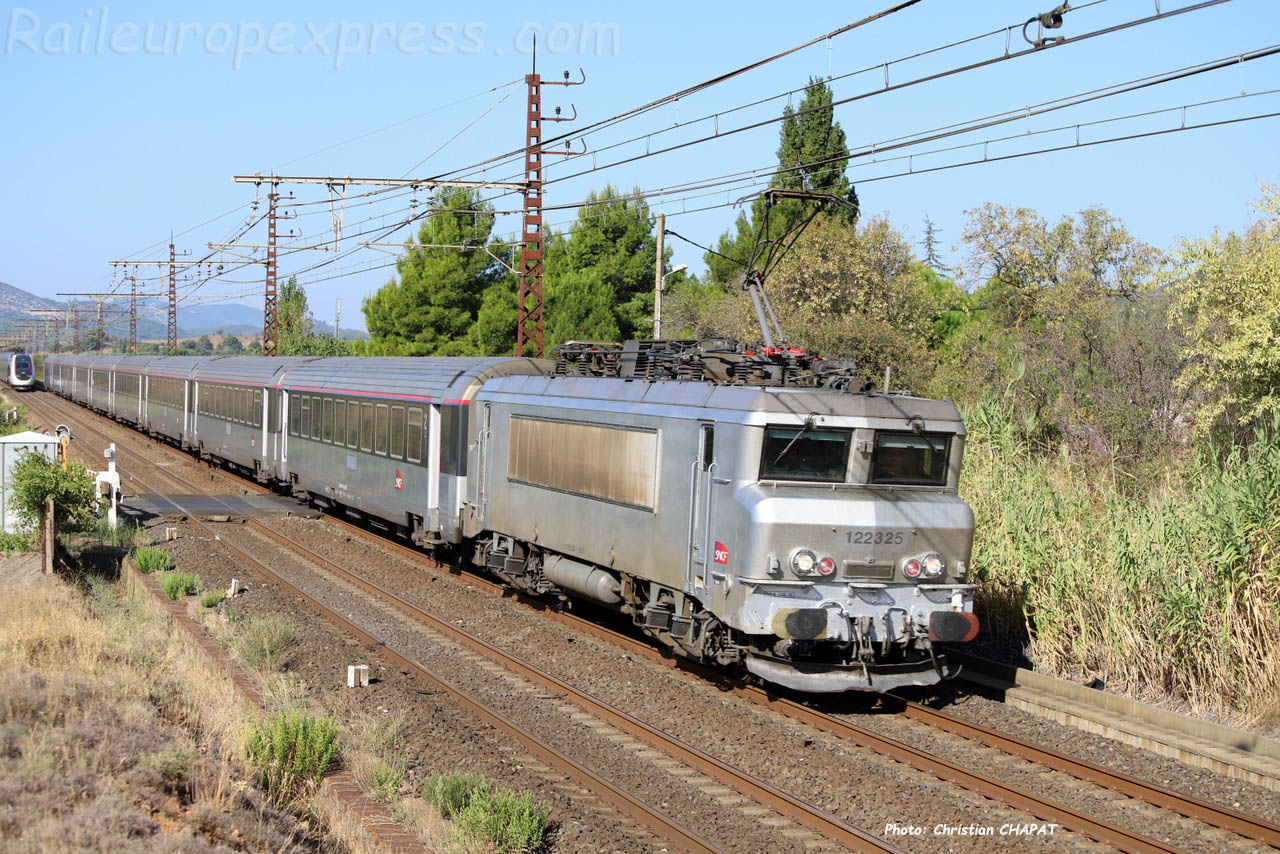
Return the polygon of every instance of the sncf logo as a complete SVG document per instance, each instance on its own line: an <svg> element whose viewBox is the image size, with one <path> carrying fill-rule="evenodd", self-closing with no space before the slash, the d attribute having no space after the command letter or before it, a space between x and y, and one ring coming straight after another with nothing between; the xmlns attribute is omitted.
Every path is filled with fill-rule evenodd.
<svg viewBox="0 0 1280 854"><path fill-rule="evenodd" d="M395 470L395 486L396 490L403 490L403 475L399 470Z"/></svg>
<svg viewBox="0 0 1280 854"><path fill-rule="evenodd" d="M716 564L727 564L729 559L729 550L722 542L716 541L714 548L713 559Z"/></svg>

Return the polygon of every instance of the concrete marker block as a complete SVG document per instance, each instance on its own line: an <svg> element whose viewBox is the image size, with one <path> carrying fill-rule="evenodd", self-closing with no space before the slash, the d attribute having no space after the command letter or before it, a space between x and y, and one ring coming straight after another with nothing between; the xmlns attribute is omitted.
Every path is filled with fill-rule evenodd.
<svg viewBox="0 0 1280 854"><path fill-rule="evenodd" d="M360 664L362 665L348 665L347 688L368 687L369 683L369 670L368 665Z"/></svg>
<svg viewBox="0 0 1280 854"><path fill-rule="evenodd" d="M227 599L234 598L242 589L241 585L238 579L232 577L227 593Z"/></svg>

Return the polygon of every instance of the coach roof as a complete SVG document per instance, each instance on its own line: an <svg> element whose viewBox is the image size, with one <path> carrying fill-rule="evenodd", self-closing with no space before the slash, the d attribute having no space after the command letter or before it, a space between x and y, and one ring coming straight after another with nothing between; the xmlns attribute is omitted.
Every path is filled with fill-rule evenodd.
<svg viewBox="0 0 1280 854"><path fill-rule="evenodd" d="M473 388L493 377L530 374L539 376L552 372L553 362L524 358L416 357L341 357L312 360L289 368L275 384L283 388L312 391L440 401L467 400L473 393Z"/></svg>

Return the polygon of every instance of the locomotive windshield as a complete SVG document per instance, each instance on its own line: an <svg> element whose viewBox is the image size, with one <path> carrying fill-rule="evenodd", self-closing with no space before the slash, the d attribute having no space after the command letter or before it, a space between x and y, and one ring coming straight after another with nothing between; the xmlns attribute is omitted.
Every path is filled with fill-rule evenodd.
<svg viewBox="0 0 1280 854"><path fill-rule="evenodd" d="M33 368L31 357L26 354L17 354L14 358L14 369L18 379L28 379L31 377Z"/></svg>
<svg viewBox="0 0 1280 854"><path fill-rule="evenodd" d="M847 431L813 430L806 427L766 427L760 476L760 480L789 480L835 482L844 482L851 434Z"/></svg>
<svg viewBox="0 0 1280 854"><path fill-rule="evenodd" d="M880 432L876 434L872 465L871 482L876 483L918 485L944 485L947 477L948 449L950 445L950 436L946 434L926 433L902 433Z"/></svg>

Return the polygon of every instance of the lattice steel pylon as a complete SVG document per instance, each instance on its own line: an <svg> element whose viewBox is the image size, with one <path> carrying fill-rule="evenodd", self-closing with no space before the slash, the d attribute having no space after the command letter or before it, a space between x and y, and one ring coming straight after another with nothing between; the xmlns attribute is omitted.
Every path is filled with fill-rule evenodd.
<svg viewBox="0 0 1280 854"><path fill-rule="evenodd" d="M530 355L541 357L544 351L543 300L542 181L542 147L541 82L537 73L525 76L527 88L525 171L525 189L523 195L523 216L520 249L521 256L517 308L517 329L516 356Z"/></svg>
<svg viewBox="0 0 1280 854"><path fill-rule="evenodd" d="M580 81L571 81L567 70L562 81L544 81L535 72L525 76L527 90L525 166L522 231L520 241L519 284L517 304L517 328L516 355L544 356L543 267L544 252L543 225L543 169L542 126L544 121L572 121L577 115L575 107L573 117L561 117L558 107L553 117L544 116L541 107L543 85L580 85L585 82L585 73Z"/></svg>
<svg viewBox="0 0 1280 854"><path fill-rule="evenodd" d="M178 350L177 341L178 337L176 303L176 258L175 245L171 242L169 246L169 277L168 300L167 341L166 353L171 356L176 355Z"/></svg>
<svg viewBox="0 0 1280 854"><path fill-rule="evenodd" d="M276 277L277 273L277 214L276 203L279 195L273 190L268 196L268 236L266 254L264 305L264 322L262 344L262 356L276 356L278 335L277 322L278 298Z"/></svg>

